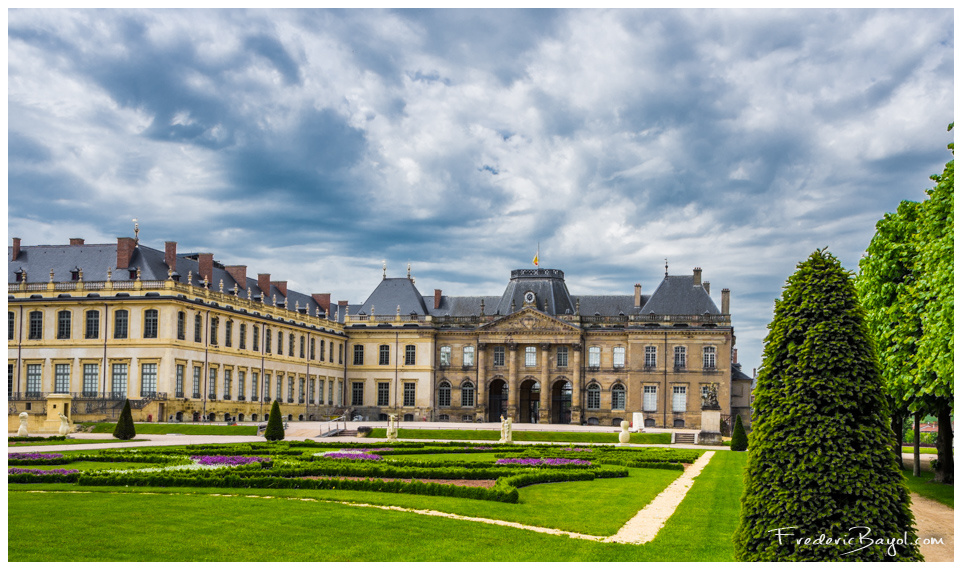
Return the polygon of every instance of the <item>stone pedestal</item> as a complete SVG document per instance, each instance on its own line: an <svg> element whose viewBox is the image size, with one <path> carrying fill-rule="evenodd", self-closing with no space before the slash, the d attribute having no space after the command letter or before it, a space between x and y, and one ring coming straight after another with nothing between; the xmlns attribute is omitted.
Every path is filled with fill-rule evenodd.
<svg viewBox="0 0 962 570"><path fill-rule="evenodd" d="M70 394L49 394L46 399L46 404L47 416L41 429L42 433L60 433L62 422L60 416L62 414L67 417L71 432L73 427L71 416L71 407L72 398Z"/></svg>
<svg viewBox="0 0 962 570"><path fill-rule="evenodd" d="M720 431L720 427L721 409L713 409L703 408L702 413L701 430L699 434L697 443L703 445L716 445L722 442L722 437Z"/></svg>
<svg viewBox="0 0 962 570"><path fill-rule="evenodd" d="M636 432L644 432L644 414L641 412L634 412L632 415L632 426Z"/></svg>

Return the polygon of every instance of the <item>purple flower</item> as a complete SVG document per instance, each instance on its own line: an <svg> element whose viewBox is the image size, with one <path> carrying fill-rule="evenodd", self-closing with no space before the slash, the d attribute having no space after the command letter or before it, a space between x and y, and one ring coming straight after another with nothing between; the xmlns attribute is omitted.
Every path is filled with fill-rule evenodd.
<svg viewBox="0 0 962 570"><path fill-rule="evenodd" d="M53 459L58 459L63 457L62 454L52 453L48 454L21 452L15 452L11 453L8 453L8 460L36 460L41 461Z"/></svg>
<svg viewBox="0 0 962 570"><path fill-rule="evenodd" d="M79 470L55 469L48 470L36 469L8 468L8 475L28 474L31 475L46 475L50 474L61 475L66 475L80 472Z"/></svg>
<svg viewBox="0 0 962 570"><path fill-rule="evenodd" d="M528 466L552 466L575 465L591 465L590 461L578 459L556 458L506 458L502 459L498 459L496 465L507 465L512 464Z"/></svg>
<svg viewBox="0 0 962 570"><path fill-rule="evenodd" d="M191 459L201 465L214 465L235 466L246 465L251 463L268 461L268 458L258 457L234 456L191 456Z"/></svg>

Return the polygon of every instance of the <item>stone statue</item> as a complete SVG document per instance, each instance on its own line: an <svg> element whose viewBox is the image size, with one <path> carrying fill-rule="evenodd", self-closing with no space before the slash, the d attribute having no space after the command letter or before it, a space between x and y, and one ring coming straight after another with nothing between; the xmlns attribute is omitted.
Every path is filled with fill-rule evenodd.
<svg viewBox="0 0 962 570"><path fill-rule="evenodd" d="M27 425L28 421L28 416L27 412L21 412L19 415L19 428L17 434L18 437L27 437L28 435Z"/></svg>
<svg viewBox="0 0 962 570"><path fill-rule="evenodd" d="M717 383L712 383L708 385L706 393L702 399L702 409L716 410L720 409L717 398L717 393L718 387Z"/></svg>
<svg viewBox="0 0 962 570"><path fill-rule="evenodd" d="M619 442L618 446L627 446L629 442L630 438L629 427L630 425L628 421L623 420L620 425L621 427L621 431L618 436Z"/></svg>
<svg viewBox="0 0 962 570"><path fill-rule="evenodd" d="M62 412L59 416L61 421L61 425L59 429L59 435L64 436L68 435L70 432L70 427L69 420Z"/></svg>
<svg viewBox="0 0 962 570"><path fill-rule="evenodd" d="M387 430L387 440L397 440L398 435L397 434L397 415L392 413L389 417L389 422Z"/></svg>
<svg viewBox="0 0 962 570"><path fill-rule="evenodd" d="M510 417L505 418L504 416L501 416L501 438L498 443L513 443L512 432L512 421Z"/></svg>

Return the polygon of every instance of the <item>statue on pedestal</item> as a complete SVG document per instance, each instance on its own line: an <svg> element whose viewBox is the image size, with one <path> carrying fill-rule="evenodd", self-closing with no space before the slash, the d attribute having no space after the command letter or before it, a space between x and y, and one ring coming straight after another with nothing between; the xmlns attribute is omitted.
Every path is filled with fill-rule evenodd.
<svg viewBox="0 0 962 570"><path fill-rule="evenodd" d="M70 432L70 427L69 420L62 412L59 416L61 420L61 425L59 429L59 435L64 436L68 435Z"/></svg>
<svg viewBox="0 0 962 570"><path fill-rule="evenodd" d="M512 432L512 421L510 417L506 418L503 416L501 416L502 421L501 432L501 438L498 443L513 443Z"/></svg>
<svg viewBox="0 0 962 570"><path fill-rule="evenodd" d="M28 435L27 425L28 421L28 416L27 412L21 412L19 415L19 428L17 434L18 437L27 437Z"/></svg>
<svg viewBox="0 0 962 570"><path fill-rule="evenodd" d="M387 440L397 440L397 415L392 413L389 417L389 422L387 430Z"/></svg>

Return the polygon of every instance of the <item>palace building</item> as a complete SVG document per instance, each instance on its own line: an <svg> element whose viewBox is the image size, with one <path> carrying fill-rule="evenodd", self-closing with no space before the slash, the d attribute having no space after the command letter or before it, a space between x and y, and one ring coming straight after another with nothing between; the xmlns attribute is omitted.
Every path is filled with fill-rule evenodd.
<svg viewBox="0 0 962 570"><path fill-rule="evenodd" d="M115 418L128 398L138 421L264 421L275 399L288 420L318 420L345 415L375 422L395 413L405 421L491 422L505 416L519 422L616 425L641 411L647 427L700 429L702 395L715 383L724 419L736 412L749 420L746 403L751 381L733 360L735 339L729 313L730 291L721 289L720 310L698 268L688 275L667 275L647 294L639 283L626 295L571 295L560 269L513 270L503 292L490 296L421 295L412 277L382 277L364 303L332 302L330 293L299 294L265 273L248 278L246 266L220 264L211 253L177 253L177 242L167 242L163 251L144 246L137 237L94 246L73 238L68 245L25 246L15 237L8 258L8 414L11 427L25 410L36 424L45 417L48 398L54 394L69 394L69 415L74 422Z"/></svg>

